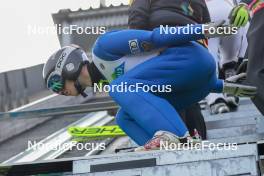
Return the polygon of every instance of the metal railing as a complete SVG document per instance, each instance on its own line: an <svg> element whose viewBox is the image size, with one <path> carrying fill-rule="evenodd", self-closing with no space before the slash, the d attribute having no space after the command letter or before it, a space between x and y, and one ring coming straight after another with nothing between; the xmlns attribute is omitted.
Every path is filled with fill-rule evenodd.
<svg viewBox="0 0 264 176"><path fill-rule="evenodd" d="M54 159L61 155L65 152L71 149L76 144L71 141L72 137L67 131L68 127L73 126L85 127L90 126L101 126L113 121L114 117L112 116L108 116L106 111L101 111L103 112L91 113L90 113L85 116L81 119L58 131L54 133L42 140L37 143L36 143L29 148L4 162L3 163L3 164L7 164L25 162L31 162L39 160L45 160ZM40 147L43 146L45 147ZM64 146L66 147L61 147Z"/></svg>
<svg viewBox="0 0 264 176"><path fill-rule="evenodd" d="M3 118L31 118L38 117L36 118L43 117L61 115L78 114L82 113L95 112L99 111L117 109L118 107L118 105L113 101L104 101L106 102L102 102L88 103L79 105L75 105L60 107L52 108L40 109L24 111L8 112L6 112L0 113L0 119Z"/></svg>

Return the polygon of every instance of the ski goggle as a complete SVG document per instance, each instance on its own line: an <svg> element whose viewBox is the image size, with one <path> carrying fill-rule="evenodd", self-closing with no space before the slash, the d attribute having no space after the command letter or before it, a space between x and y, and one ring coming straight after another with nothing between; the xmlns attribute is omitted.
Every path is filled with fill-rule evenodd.
<svg viewBox="0 0 264 176"><path fill-rule="evenodd" d="M62 92L64 88L64 82L63 78L59 75L53 72L54 73L51 73L47 80L47 85L48 89L49 89L54 92L60 94L62 94Z"/></svg>

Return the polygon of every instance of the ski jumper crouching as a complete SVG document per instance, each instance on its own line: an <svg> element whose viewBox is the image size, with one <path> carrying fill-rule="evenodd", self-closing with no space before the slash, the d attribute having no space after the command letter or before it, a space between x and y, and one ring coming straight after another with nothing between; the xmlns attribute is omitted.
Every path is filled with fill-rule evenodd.
<svg viewBox="0 0 264 176"><path fill-rule="evenodd" d="M177 34L161 34L160 29L157 28L152 31L132 30L122 30L109 32L99 37L96 42L93 49L93 61L97 67L108 80L113 80L110 85L119 85L126 82L128 86L138 83L142 83L145 85L171 85L172 91L160 93L152 92L146 92L139 88L136 92L128 91L122 92L111 90L109 94L121 107L116 117L117 124L139 145L143 145L152 138L155 133L160 130L168 131L173 133L180 137L184 136L188 131L177 111L185 108L199 101L205 97L211 92L222 92L223 88L223 81L217 79L215 71L215 62L209 51L195 41L206 38L204 37L201 25L189 26L196 29L199 34L184 34L180 27ZM113 76L117 68L121 74Z"/></svg>

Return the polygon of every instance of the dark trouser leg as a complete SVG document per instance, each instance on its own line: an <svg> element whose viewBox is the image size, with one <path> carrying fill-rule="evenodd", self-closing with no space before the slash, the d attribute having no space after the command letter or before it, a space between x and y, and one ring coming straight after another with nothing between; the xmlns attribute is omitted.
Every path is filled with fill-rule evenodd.
<svg viewBox="0 0 264 176"><path fill-rule="evenodd" d="M261 9L261 10L255 13L253 19L252 17L250 28L249 28L247 36L248 40L248 57L249 59L247 73L248 82L253 85L258 87L258 93L253 100L254 103L264 116L264 42L263 38L264 24L264 9Z"/></svg>
<svg viewBox="0 0 264 176"><path fill-rule="evenodd" d="M193 134L193 130L196 129L197 129L202 138L202 139L206 139L206 128L204 118L202 112L201 114L201 109L199 104L197 103L192 105L185 110L185 116L186 114L185 120L186 120L185 122L189 130L190 134Z"/></svg>

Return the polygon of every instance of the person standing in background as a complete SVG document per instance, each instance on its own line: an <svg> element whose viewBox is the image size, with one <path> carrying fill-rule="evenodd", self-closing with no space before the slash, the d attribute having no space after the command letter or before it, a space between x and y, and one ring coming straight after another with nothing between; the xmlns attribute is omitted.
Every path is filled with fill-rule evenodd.
<svg viewBox="0 0 264 176"><path fill-rule="evenodd" d="M236 68L239 58L244 58L247 46L246 33L246 28L238 30L238 34L230 36L225 37L215 38L209 39L208 44L208 48L211 53L214 57L217 64L217 72L221 79L226 79L236 74ZM239 103L238 97L228 95L212 93L206 98L210 111L213 116L213 114L226 113L232 111L237 110ZM235 2L232 0L205 0L210 14L211 20L215 22L225 20L228 24L228 18L231 11L235 5Z"/></svg>
<svg viewBox="0 0 264 176"><path fill-rule="evenodd" d="M230 24L239 27L244 27L251 17L250 24L247 34L248 45L247 54L248 60L247 71L247 82L250 84L258 87L258 95L253 98L253 102L264 116L264 42L263 38L264 24L264 0L242 0L232 11L230 15Z"/></svg>

